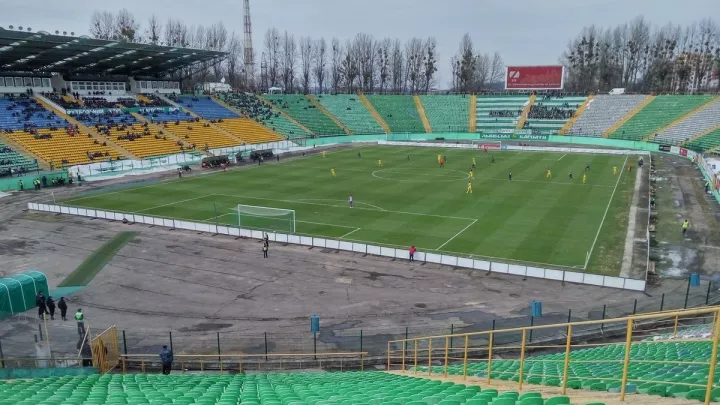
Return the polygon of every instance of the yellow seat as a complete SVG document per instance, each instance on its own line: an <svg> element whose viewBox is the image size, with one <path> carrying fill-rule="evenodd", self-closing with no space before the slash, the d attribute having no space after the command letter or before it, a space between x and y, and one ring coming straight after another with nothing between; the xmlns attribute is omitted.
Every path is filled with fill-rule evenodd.
<svg viewBox="0 0 720 405"><path fill-rule="evenodd" d="M244 141L249 144L263 143L281 141L285 139L283 137L271 131L262 125L250 119L238 118L233 119L224 119L222 122L215 124L230 132Z"/></svg>
<svg viewBox="0 0 720 405"><path fill-rule="evenodd" d="M111 158L115 160L120 154L109 147L96 142L95 138L89 137L87 133L78 133L71 137L64 128L55 130L45 129L39 129L38 133L42 135L47 134L53 135L51 139L35 139L34 135L23 131L15 131L7 135L14 141L20 144L32 153L49 163L53 163L55 167L106 161ZM93 153L99 152L103 156L92 159L88 156L88 152Z"/></svg>
<svg viewBox="0 0 720 405"><path fill-rule="evenodd" d="M177 136L187 143L194 144L198 150L204 149L206 145L211 149L218 148L238 146L239 142L225 133L212 126L205 127L205 122L180 122L178 126L173 123L167 123L165 129Z"/></svg>
<svg viewBox="0 0 720 405"><path fill-rule="evenodd" d="M139 134L144 134L145 128L139 124L127 125L126 130L121 130L116 127L111 128L109 139L121 147L141 158L160 155L166 155L180 152L180 147L174 139L165 139L166 137L162 132L156 129L150 128L151 135L143 135L142 137L131 140L123 139L119 139L119 136L125 135L129 132Z"/></svg>

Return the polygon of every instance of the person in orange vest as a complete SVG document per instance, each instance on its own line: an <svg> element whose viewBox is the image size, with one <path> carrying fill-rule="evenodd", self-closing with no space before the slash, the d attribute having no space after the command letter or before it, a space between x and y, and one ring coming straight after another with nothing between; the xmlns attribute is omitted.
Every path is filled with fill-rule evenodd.
<svg viewBox="0 0 720 405"><path fill-rule="evenodd" d="M412 262L414 261L414 255L416 251L416 247L415 249L414 245L411 245L409 249L409 261Z"/></svg>

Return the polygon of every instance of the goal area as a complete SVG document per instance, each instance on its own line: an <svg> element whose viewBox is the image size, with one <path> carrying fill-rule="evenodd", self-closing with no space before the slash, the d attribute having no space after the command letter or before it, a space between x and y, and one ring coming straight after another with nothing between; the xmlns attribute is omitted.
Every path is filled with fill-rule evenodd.
<svg viewBox="0 0 720 405"><path fill-rule="evenodd" d="M240 228L245 228L268 231L281 232L295 234L295 211L293 210L275 208L258 206L254 206L238 204L236 209L238 216L238 224Z"/></svg>
<svg viewBox="0 0 720 405"><path fill-rule="evenodd" d="M501 149L502 145L501 141L488 140L484 140L480 139L481 140L472 140L472 142L473 148L477 148L482 149L486 148L489 149Z"/></svg>

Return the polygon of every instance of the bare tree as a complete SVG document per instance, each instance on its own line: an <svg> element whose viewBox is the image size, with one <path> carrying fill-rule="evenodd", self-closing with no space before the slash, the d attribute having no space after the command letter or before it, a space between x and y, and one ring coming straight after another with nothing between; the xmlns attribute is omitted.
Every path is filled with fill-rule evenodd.
<svg viewBox="0 0 720 405"><path fill-rule="evenodd" d="M284 87L286 91L293 92L295 85L295 65L297 57L297 45L294 36L285 31L284 35L281 42L282 56L282 67L281 74Z"/></svg>
<svg viewBox="0 0 720 405"><path fill-rule="evenodd" d="M490 81L491 62L490 58L488 54L478 54L475 58L475 68L473 77L472 82L472 91L479 91L485 89Z"/></svg>
<svg viewBox="0 0 720 405"><path fill-rule="evenodd" d="M391 78L392 88L393 92L403 92L405 89L405 77L403 76L404 68L404 57L400 40L396 39L392 45L392 50L390 60Z"/></svg>
<svg viewBox="0 0 720 405"><path fill-rule="evenodd" d="M113 35L116 40L127 42L141 42L140 25L135 19L134 15L130 11L123 7L117 14L115 18L115 26Z"/></svg>
<svg viewBox="0 0 720 405"><path fill-rule="evenodd" d="M100 11L95 11L92 16L89 32L93 38L107 40L113 39L115 24L115 18L112 12L106 11L98 12Z"/></svg>
<svg viewBox="0 0 720 405"><path fill-rule="evenodd" d="M227 61L228 83L235 88L245 88L247 84L244 81L245 76L242 72L243 62L243 47L241 39L236 36L234 32L232 33L227 49L228 53Z"/></svg>
<svg viewBox="0 0 720 405"><path fill-rule="evenodd" d="M313 70L312 72L313 40L309 37L302 37L300 40L300 53L302 73L302 86L304 94L310 94L310 81L312 76Z"/></svg>
<svg viewBox="0 0 720 405"><path fill-rule="evenodd" d="M344 51L342 46L337 38L333 38L331 44L332 53L331 60L331 79L332 83L333 93L338 93L341 85L342 77L342 65L344 57L343 58Z"/></svg>
<svg viewBox="0 0 720 405"><path fill-rule="evenodd" d="M160 42L162 32L162 28L160 22L158 18L154 13L148 18L148 24L145 35L147 42L151 44L158 45Z"/></svg>
<svg viewBox="0 0 720 405"><path fill-rule="evenodd" d="M474 80L477 75L476 68L477 58L475 54L472 40L467 32L462 38L458 52L454 60L456 65L452 68L458 76L456 80L457 84L456 90L464 92L470 92L474 87Z"/></svg>
<svg viewBox="0 0 720 405"><path fill-rule="evenodd" d="M277 80L279 71L280 47L280 39L278 30L275 27L268 29L265 35L265 48L267 81L268 87L272 87L278 84Z"/></svg>
<svg viewBox="0 0 720 405"><path fill-rule="evenodd" d="M422 81L422 69L425 62L424 44L421 38L412 38L406 43L405 50L406 61L405 66L406 75L408 82L410 92L416 93L420 89Z"/></svg>
<svg viewBox="0 0 720 405"><path fill-rule="evenodd" d="M322 94L323 92L323 86L326 72L327 46L325 39L322 38L314 42L313 49L313 53L314 63L313 70L316 83L319 93Z"/></svg>
<svg viewBox="0 0 720 405"><path fill-rule="evenodd" d="M341 64L341 73L348 92L353 93L355 89L355 80L360 74L360 70L358 64L358 52L352 41L348 40L345 46L345 54Z"/></svg>
<svg viewBox="0 0 720 405"><path fill-rule="evenodd" d="M377 56L376 51L377 47L377 43L370 35L362 33L358 33L353 42L353 49L355 53L355 59L359 73L359 77L360 81L359 86L363 91L372 92L374 85L374 76L375 64Z"/></svg>
<svg viewBox="0 0 720 405"><path fill-rule="evenodd" d="M499 83L504 81L506 72L506 67L504 61L502 57L498 52L494 52L492 59L489 78L491 83Z"/></svg>
<svg viewBox="0 0 720 405"><path fill-rule="evenodd" d="M190 46L190 42L188 34L188 26L183 22L176 20L169 19L166 24L164 32L165 39L165 43L167 46L180 47L186 47Z"/></svg>
<svg viewBox="0 0 720 405"><path fill-rule="evenodd" d="M377 50L378 58L378 81L379 89L380 93L385 92L387 84L391 77L390 64L390 57L392 41L387 37L380 42Z"/></svg>
<svg viewBox="0 0 720 405"><path fill-rule="evenodd" d="M222 22L211 25L206 32L206 49L216 51L226 51L228 34L227 31ZM213 70L216 80L218 80L222 77L223 71L223 66L220 62L213 65Z"/></svg>
<svg viewBox="0 0 720 405"><path fill-rule="evenodd" d="M437 66L436 41L434 37L430 37L425 43L424 51L425 57L424 56L423 74L424 92L427 93L429 92L433 84L434 75L437 71Z"/></svg>

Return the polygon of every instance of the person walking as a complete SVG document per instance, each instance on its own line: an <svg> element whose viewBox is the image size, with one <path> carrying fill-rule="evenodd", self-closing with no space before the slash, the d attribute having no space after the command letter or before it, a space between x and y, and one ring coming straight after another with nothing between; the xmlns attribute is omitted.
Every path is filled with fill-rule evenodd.
<svg viewBox="0 0 720 405"><path fill-rule="evenodd" d="M67 321L66 314L67 316L67 305L65 301L64 302L64 297L61 297L57 305L58 309L60 309L61 317L62 321Z"/></svg>
<svg viewBox="0 0 720 405"><path fill-rule="evenodd" d="M414 245L411 245L409 249L409 260L410 262L414 262L414 255L416 251L416 249Z"/></svg>
<svg viewBox="0 0 720 405"><path fill-rule="evenodd" d="M269 243L268 245L268 243L264 241L263 244L262 251L263 249L263 256L264 258L268 258Z"/></svg>
<svg viewBox="0 0 720 405"><path fill-rule="evenodd" d="M36 298L36 304L38 308L38 316L41 321L47 312L46 300L42 292L39 292Z"/></svg>
<svg viewBox="0 0 720 405"><path fill-rule="evenodd" d="M78 333L80 336L84 336L86 332L85 330L84 319L84 314L83 314L81 309L78 309L75 315L75 319L77 323L77 327Z"/></svg>
<svg viewBox="0 0 720 405"><path fill-rule="evenodd" d="M169 375L172 367L172 363L174 359L173 352L169 349L168 349L167 345L163 345L161 351L159 355L162 365L162 373L165 375Z"/></svg>
<svg viewBox="0 0 720 405"><path fill-rule="evenodd" d="M54 320L54 315L56 307L56 305L54 301L51 296L48 296L46 302L47 308L49 312L51 320Z"/></svg>
<svg viewBox="0 0 720 405"><path fill-rule="evenodd" d="M682 224L682 232L683 236L687 234L686 233L689 227L689 221L686 219L685 219Z"/></svg>

